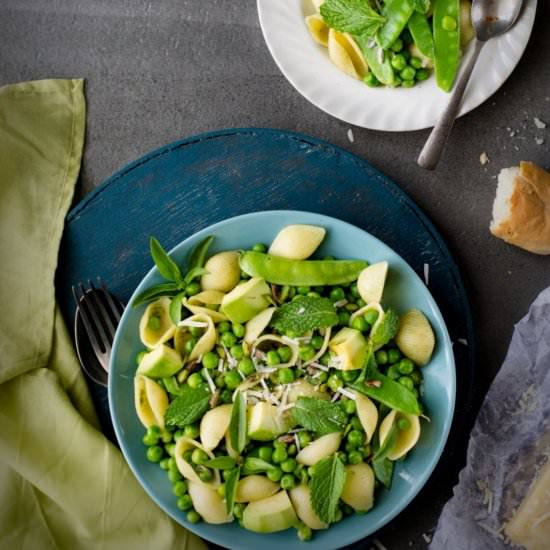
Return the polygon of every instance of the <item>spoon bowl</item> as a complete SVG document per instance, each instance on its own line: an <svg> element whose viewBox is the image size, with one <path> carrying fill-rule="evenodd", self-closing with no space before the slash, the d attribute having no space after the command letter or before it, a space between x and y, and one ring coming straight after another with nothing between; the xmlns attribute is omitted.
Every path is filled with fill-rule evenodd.
<svg viewBox="0 0 550 550"><path fill-rule="evenodd" d="M502 34L509 30L513 25L519 16L523 4L523 0L473 0L471 11L471 20L478 40L484 42L492 38Z"/></svg>

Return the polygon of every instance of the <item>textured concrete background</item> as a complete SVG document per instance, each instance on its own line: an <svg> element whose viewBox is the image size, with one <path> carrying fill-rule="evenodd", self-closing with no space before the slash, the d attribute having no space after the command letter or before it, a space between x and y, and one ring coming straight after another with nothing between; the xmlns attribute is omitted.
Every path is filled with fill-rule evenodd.
<svg viewBox="0 0 550 550"><path fill-rule="evenodd" d="M550 168L550 36L547 25L550 20L550 2L540 0L534 31L525 54L512 76L490 100L457 122L441 165L436 173L427 173L416 166L415 159L429 131L395 134L353 128L355 143L347 141L348 125L332 118L312 106L295 91L275 66L262 39L254 0L0 0L0 85L19 81L46 78L85 77L88 107L87 140L79 197L97 186L111 173L147 151L184 136L218 128L261 126L301 131L332 142L362 156L399 183L425 211L446 238L466 280L477 326L479 353L479 401L503 360L514 323L521 318L538 292L550 284L550 258L534 256L492 238L488 230L498 170L528 159ZM422 535L434 526L442 503L451 493L451 482L419 507L401 516L379 537L390 550L427 545ZM478 160L481 152L486 151L491 161L483 167ZM534 125L534 116L549 124L542 130Z"/></svg>

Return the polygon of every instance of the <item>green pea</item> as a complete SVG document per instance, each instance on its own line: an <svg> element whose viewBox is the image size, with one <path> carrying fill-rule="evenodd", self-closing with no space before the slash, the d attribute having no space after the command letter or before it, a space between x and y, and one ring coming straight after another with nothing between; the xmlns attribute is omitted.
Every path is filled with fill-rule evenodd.
<svg viewBox="0 0 550 550"><path fill-rule="evenodd" d="M317 292L313 291L309 291L306 296L310 297L314 297L317 298L322 296Z"/></svg>
<svg viewBox="0 0 550 550"><path fill-rule="evenodd" d="M253 245L252 250L256 252L264 253L267 252L267 247L265 244L261 243L257 243Z"/></svg>
<svg viewBox="0 0 550 550"><path fill-rule="evenodd" d="M395 40L391 47L391 50L395 52L400 52L403 48L404 45L402 40L399 38Z"/></svg>
<svg viewBox="0 0 550 550"><path fill-rule="evenodd" d="M347 438L348 442L356 447L362 445L364 438L362 431L357 430L353 430L348 433Z"/></svg>
<svg viewBox="0 0 550 550"><path fill-rule="evenodd" d="M187 340L184 345L184 351L189 354L191 353L196 344L198 340L194 338L190 338L192 339Z"/></svg>
<svg viewBox="0 0 550 550"><path fill-rule="evenodd" d="M408 376L401 376L397 381L411 391L414 389L414 383L412 379Z"/></svg>
<svg viewBox="0 0 550 550"><path fill-rule="evenodd" d="M409 419L405 418L399 418L397 422L397 428L401 431L405 431L409 429L411 425Z"/></svg>
<svg viewBox="0 0 550 550"><path fill-rule="evenodd" d="M412 379L414 384L417 385L421 384L423 378L421 372L417 370L414 370L410 375L411 379Z"/></svg>
<svg viewBox="0 0 550 550"><path fill-rule="evenodd" d="M206 353L205 353L202 359L202 366L207 369L211 370L216 368L218 366L219 358L218 354L214 352L210 351Z"/></svg>
<svg viewBox="0 0 550 550"><path fill-rule="evenodd" d="M201 521L201 516L194 510L190 510L187 514L186 518L190 523L195 524Z"/></svg>
<svg viewBox="0 0 550 550"><path fill-rule="evenodd" d="M183 429L179 429L174 432L173 436L176 441L180 438L184 436L185 434Z"/></svg>
<svg viewBox="0 0 550 550"><path fill-rule="evenodd" d="M295 381L295 374L293 369L292 368L284 367L286 368L279 369L278 373L279 375L279 382L282 384L289 384Z"/></svg>
<svg viewBox="0 0 550 550"><path fill-rule="evenodd" d="M308 526L304 524L302 524L298 527L297 531L297 535L300 540L304 542L310 541L311 540L313 536L312 529Z"/></svg>
<svg viewBox="0 0 550 550"><path fill-rule="evenodd" d="M221 333L227 332L231 330L231 326L229 322L225 321L221 321L217 326L218 332Z"/></svg>
<svg viewBox="0 0 550 550"><path fill-rule="evenodd" d="M379 350L375 353L375 357L377 364L382 365L383 365L387 364L388 360L388 355L386 351L384 350Z"/></svg>
<svg viewBox="0 0 550 550"><path fill-rule="evenodd" d="M303 432L298 432L298 440L301 448L305 447L308 444L312 441L312 437L310 433L307 431L301 431Z"/></svg>
<svg viewBox="0 0 550 550"><path fill-rule="evenodd" d="M163 430L161 437L162 442L166 444L172 442L173 438L172 433L167 430Z"/></svg>
<svg viewBox="0 0 550 550"><path fill-rule="evenodd" d="M277 467L278 468L272 468L268 470L266 474L268 478L272 481L277 482L281 480L283 473L281 469Z"/></svg>
<svg viewBox="0 0 550 550"><path fill-rule="evenodd" d="M315 350L312 345L308 344L299 347L299 355L302 360L305 361L311 360L315 355Z"/></svg>
<svg viewBox="0 0 550 550"><path fill-rule="evenodd" d="M359 308L361 308L365 306L367 304L360 298L359 297L356 301L357 304Z"/></svg>
<svg viewBox="0 0 550 550"><path fill-rule="evenodd" d="M308 466L307 472L310 477L313 477L315 473L315 468L314 466L310 466L309 468Z"/></svg>
<svg viewBox="0 0 550 550"><path fill-rule="evenodd" d="M238 369L243 375L248 376L254 373L255 371L255 367L253 362L251 358L249 357L245 357L239 361L238 365ZM226 382L227 384L227 380L226 378Z"/></svg>
<svg viewBox="0 0 550 550"><path fill-rule="evenodd" d="M169 466L169 458L163 458L160 462L159 464L162 469L164 470L168 470Z"/></svg>
<svg viewBox="0 0 550 550"><path fill-rule="evenodd" d="M387 372L387 376L393 380L397 380L401 375L399 371L398 364L395 364L390 366Z"/></svg>
<svg viewBox="0 0 550 550"><path fill-rule="evenodd" d="M423 64L422 60L419 58L415 57L411 57L410 61L409 59L409 63L414 69L418 69L422 68Z"/></svg>
<svg viewBox="0 0 550 550"><path fill-rule="evenodd" d="M187 383L191 388L195 389L201 384L203 380L201 375L199 373L195 372L190 375L187 381Z"/></svg>
<svg viewBox="0 0 550 550"><path fill-rule="evenodd" d="M297 448L295 444L290 444L287 451L289 456L295 456L297 453Z"/></svg>
<svg viewBox="0 0 550 550"><path fill-rule="evenodd" d="M350 415L355 413L356 411L356 405L355 401L350 399L351 400L346 400L344 403L344 411L348 414Z"/></svg>
<svg viewBox="0 0 550 550"><path fill-rule="evenodd" d="M401 359L401 355L400 351L396 348L391 348L388 352L388 360L390 364L393 364L397 362Z"/></svg>
<svg viewBox="0 0 550 550"><path fill-rule="evenodd" d="M243 503L235 503L233 510L233 514L235 518L240 519L243 517L243 513L246 505Z"/></svg>
<svg viewBox="0 0 550 550"><path fill-rule="evenodd" d="M238 360L243 358L245 354L244 355L244 350L242 344L236 344L232 346L231 345L230 351L229 349L231 355L236 359Z"/></svg>
<svg viewBox="0 0 550 550"><path fill-rule="evenodd" d="M455 31L457 27L457 20L449 15L445 15L442 19L441 23L444 30L451 32L451 31Z"/></svg>
<svg viewBox="0 0 550 550"><path fill-rule="evenodd" d="M347 442L346 442L344 447L346 452L347 454L348 452L348 461L349 459L349 453L353 450L355 450L356 446L349 442L349 441Z"/></svg>
<svg viewBox="0 0 550 550"><path fill-rule="evenodd" d="M408 358L404 358L399 361L398 365L398 369L400 373L404 375L408 375L412 373L414 369L415 365L414 365L413 361Z"/></svg>
<svg viewBox="0 0 550 550"><path fill-rule="evenodd" d="M328 379L329 375L328 373L324 371L320 371L318 376L317 377L314 382L314 385L317 384L326 382Z"/></svg>
<svg viewBox="0 0 550 550"><path fill-rule="evenodd" d="M293 488L295 485L295 479L293 475L289 474L284 474L286 475L283 475L280 481L281 488L285 490L289 490Z"/></svg>
<svg viewBox="0 0 550 550"><path fill-rule="evenodd" d="M370 326L363 316L359 316L355 318L354 318L352 322L351 323L351 328L364 332L370 328Z"/></svg>
<svg viewBox="0 0 550 550"><path fill-rule="evenodd" d="M345 464L349 463L348 462L348 458L346 453L342 451L338 451L336 454L341 461Z"/></svg>
<svg viewBox="0 0 550 550"><path fill-rule="evenodd" d="M148 446L152 446L157 444L159 440L161 435L161 429L157 426L150 426L147 430L143 438L143 443Z"/></svg>
<svg viewBox="0 0 550 550"><path fill-rule="evenodd" d="M404 80L403 85L405 81L413 81L415 77L416 72L414 68L410 66L406 66L400 73L400 77Z"/></svg>
<svg viewBox="0 0 550 550"><path fill-rule="evenodd" d="M298 471L298 468L294 473L300 483L308 484L309 476L307 470L303 469Z"/></svg>
<svg viewBox="0 0 550 550"><path fill-rule="evenodd" d="M372 325L377 321L379 314L378 310L373 309L369 309L363 316L366 322Z"/></svg>
<svg viewBox="0 0 550 550"><path fill-rule="evenodd" d="M312 337L311 342L310 342L312 347L316 350L318 350L322 348L324 342L324 338L320 335L316 335Z"/></svg>
<svg viewBox="0 0 550 550"><path fill-rule="evenodd" d="M223 332L220 337L220 341L228 348L229 348L235 344L236 344L237 339L233 333L231 332Z"/></svg>
<svg viewBox="0 0 550 550"><path fill-rule="evenodd" d="M191 497L187 494L183 494L185 495L182 495L178 498L176 503L178 508L183 511L186 511L192 508L192 501Z"/></svg>
<svg viewBox="0 0 550 550"><path fill-rule="evenodd" d="M342 377L345 382L351 382L355 381L359 374L359 370L350 370L348 371L343 371L342 373Z"/></svg>
<svg viewBox="0 0 550 550"><path fill-rule="evenodd" d="M224 374L219 374L214 378L214 382L216 386L216 387L220 389L225 387L225 381Z"/></svg>
<svg viewBox="0 0 550 550"><path fill-rule="evenodd" d="M232 326L232 331L234 335L238 338L243 338L245 334L245 328L242 324L238 323L233 323Z"/></svg>
<svg viewBox="0 0 550 550"><path fill-rule="evenodd" d="M328 351L324 353L319 360L320 364L324 366L328 366L330 362L331 358L330 351L329 353Z"/></svg>
<svg viewBox="0 0 550 550"><path fill-rule="evenodd" d="M216 492L217 490L218 495L222 497L222 498L225 497L225 484L222 484L217 488Z"/></svg>
<svg viewBox="0 0 550 550"><path fill-rule="evenodd" d="M281 463L287 459L288 458L288 454L286 448L282 448L278 447L280 448L275 448L275 449L272 454L272 461L277 464Z"/></svg>
<svg viewBox="0 0 550 550"><path fill-rule="evenodd" d="M354 303L349 303L344 306L346 311L349 312L353 312L359 309L359 307Z"/></svg>
<svg viewBox="0 0 550 550"><path fill-rule="evenodd" d="M147 355L147 351L140 351L136 356L136 363L139 365L143 358Z"/></svg>
<svg viewBox="0 0 550 550"><path fill-rule="evenodd" d="M241 382L242 380L237 370L229 370L225 375L225 383L227 388L231 390L233 390L237 388Z"/></svg>
<svg viewBox="0 0 550 550"><path fill-rule="evenodd" d="M212 470L208 468L204 467L205 468L201 468L198 474L200 480L206 483L212 480L214 477Z"/></svg>
<svg viewBox="0 0 550 550"><path fill-rule="evenodd" d="M162 458L164 453L163 448L157 445L153 445L155 446L150 446L147 450L146 455L147 459L151 462L158 463Z"/></svg>
<svg viewBox="0 0 550 550"><path fill-rule="evenodd" d="M281 356L279 352L274 350L271 350L267 352L266 357L267 364L271 366L280 364L283 362Z"/></svg>
<svg viewBox="0 0 550 550"><path fill-rule="evenodd" d="M272 459L272 455L273 451L272 447L264 446L263 446L259 448L258 454L259 458L269 463Z"/></svg>
<svg viewBox="0 0 550 550"><path fill-rule="evenodd" d="M297 464L296 460L292 458L288 458L282 462L280 466L283 472L287 473L291 473L295 471Z"/></svg>
<svg viewBox="0 0 550 550"><path fill-rule="evenodd" d="M353 283L350 288L350 293L356 298L360 297L360 295L358 289L357 283Z"/></svg>
<svg viewBox="0 0 550 550"><path fill-rule="evenodd" d="M363 457L362 453L358 450L353 450L349 452L348 456L348 460L350 464L358 464L362 462L363 461Z"/></svg>
<svg viewBox="0 0 550 550"><path fill-rule="evenodd" d="M334 519L334 522L338 522L342 520L343 518L343 513L341 509L339 507L336 511Z"/></svg>
<svg viewBox="0 0 550 550"><path fill-rule="evenodd" d="M407 62L404 55L400 53L395 55L394 54L390 62L393 68L398 71L402 71L406 66Z"/></svg>
<svg viewBox="0 0 550 550"><path fill-rule="evenodd" d="M330 375L327 383L330 389L335 392L339 389L343 387L343 382L337 375L333 374L334 375Z"/></svg>
<svg viewBox="0 0 550 550"><path fill-rule="evenodd" d="M349 325L350 315L349 311L342 311L338 312L338 324L343 326L347 326Z"/></svg>
<svg viewBox="0 0 550 550"><path fill-rule="evenodd" d="M286 443L277 440L273 442L273 445L274 449L278 449L279 448L284 449L288 448L287 447Z"/></svg>
<svg viewBox="0 0 550 550"><path fill-rule="evenodd" d="M185 291L188 296L192 296L198 294L201 290L199 282L193 281L186 286Z"/></svg>
<svg viewBox="0 0 550 550"><path fill-rule="evenodd" d="M370 455L372 451L370 445L371 444L367 444L365 445L364 445L357 449L362 453L362 454L364 458L368 458Z"/></svg>
<svg viewBox="0 0 550 550"><path fill-rule="evenodd" d="M159 317L155 316L151 316L148 321L147 324L147 328L153 331L157 331L159 330L161 326L161 322Z"/></svg>
<svg viewBox="0 0 550 550"><path fill-rule="evenodd" d="M351 419L350 423L353 429L356 430L360 431L363 430L363 427L360 420L358 416L353 416Z"/></svg>
<svg viewBox="0 0 550 550"><path fill-rule="evenodd" d="M430 75L430 73L427 69L421 68L416 71L416 79L419 81L423 81L428 79Z"/></svg>
<svg viewBox="0 0 550 550"><path fill-rule="evenodd" d="M175 483L182 480L183 478L180 472L176 470L170 469L169 469L167 473L167 476L169 480L173 483Z"/></svg>
<svg viewBox="0 0 550 550"><path fill-rule="evenodd" d="M298 294L305 295L311 290L309 286L299 286L297 289Z"/></svg>
<svg viewBox="0 0 550 550"><path fill-rule="evenodd" d="M205 462L209 460L209 458L205 451L201 449L197 448L193 450L191 458L192 462L198 465L204 464Z"/></svg>
<svg viewBox="0 0 550 550"><path fill-rule="evenodd" d="M344 299L345 297L345 293L342 287L334 287L330 292L329 297L331 301L336 302Z"/></svg>
<svg viewBox="0 0 550 550"><path fill-rule="evenodd" d="M184 427L183 432L184 432L184 436L189 438L194 439L198 437L200 433L200 429L198 424L197 423L193 423L188 425Z"/></svg>
<svg viewBox="0 0 550 550"><path fill-rule="evenodd" d="M285 363L289 362L292 356L292 351L290 347L286 346L280 346L277 351L279 363ZM268 365L270 364L269 359L269 352L268 351L267 355L267 359ZM278 363L273 363L276 364Z"/></svg>

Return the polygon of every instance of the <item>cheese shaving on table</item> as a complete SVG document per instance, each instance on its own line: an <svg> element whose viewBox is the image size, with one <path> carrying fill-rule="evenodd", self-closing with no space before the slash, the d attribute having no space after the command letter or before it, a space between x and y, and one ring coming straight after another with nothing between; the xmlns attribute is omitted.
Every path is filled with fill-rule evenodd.
<svg viewBox="0 0 550 550"><path fill-rule="evenodd" d="M352 129L348 129L347 134L348 139L352 144L354 141L354 137Z"/></svg>
<svg viewBox="0 0 550 550"><path fill-rule="evenodd" d="M463 338L459 338L457 341L461 344L465 346L468 346L468 342L467 340Z"/></svg>
<svg viewBox="0 0 550 550"><path fill-rule="evenodd" d="M216 391L216 387L214 382L211 377L208 371L208 369L203 369L203 373L211 392L213 393Z"/></svg>
<svg viewBox="0 0 550 550"><path fill-rule="evenodd" d="M338 392L348 398L352 400L356 400L356 395L351 391L345 388L338 388L337 391Z"/></svg>
<svg viewBox="0 0 550 550"><path fill-rule="evenodd" d="M378 550L389 550L377 539L373 539L373 543Z"/></svg>
<svg viewBox="0 0 550 550"><path fill-rule="evenodd" d="M424 278L426 286L430 285L429 284L429 274L430 268L429 264L425 263L423 265Z"/></svg>

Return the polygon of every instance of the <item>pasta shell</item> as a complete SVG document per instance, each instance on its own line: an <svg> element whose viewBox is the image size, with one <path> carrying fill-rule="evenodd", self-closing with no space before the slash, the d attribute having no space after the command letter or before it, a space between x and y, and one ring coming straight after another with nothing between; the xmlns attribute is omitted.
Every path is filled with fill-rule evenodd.
<svg viewBox="0 0 550 550"><path fill-rule="evenodd" d="M200 443L188 437L182 436L177 440L174 452L174 456L178 469L182 476L189 480L199 484L203 484L211 488L216 489L220 484L220 475L218 469L213 469L214 477L212 481L207 482L203 482L193 468L183 457L185 451L194 447L201 449L208 455L211 460L215 457L210 450L205 449Z"/></svg>
<svg viewBox="0 0 550 550"><path fill-rule="evenodd" d="M195 315L206 315L211 318L214 323L219 323L228 319L225 315L217 311L203 306L191 304L188 299L183 298L182 302L185 308L192 312Z"/></svg>
<svg viewBox="0 0 550 550"><path fill-rule="evenodd" d="M282 363L274 366L278 368L289 367L295 365L298 359L299 353L299 346L297 342L291 339L274 334L265 334L259 338L255 341L252 347L251 353L252 357L259 345L265 342L274 342L281 345L285 345L291 348L292 354L290 360L286 363Z"/></svg>
<svg viewBox="0 0 550 550"><path fill-rule="evenodd" d="M268 253L275 256L298 260L303 260L309 258L315 251L321 243L325 236L326 230L322 227L304 224L289 225L280 230L274 239L269 249Z"/></svg>
<svg viewBox="0 0 550 550"><path fill-rule="evenodd" d="M269 480L266 476L258 475L250 475L245 477L244 477L238 482L236 492L235 501L240 503L257 501L275 494L280 488L279 484Z"/></svg>
<svg viewBox="0 0 550 550"><path fill-rule="evenodd" d="M357 282L357 288L360 295L366 304L375 303L380 303L382 298L384 288L388 271L388 261L384 261L370 265L360 272Z"/></svg>
<svg viewBox="0 0 550 550"><path fill-rule="evenodd" d="M197 326L201 325L205 330L192 350L187 359L188 361L192 361L212 350L216 346L217 333L212 318L204 313L193 315L192 316L180 322L178 328L178 332L189 332L184 329L180 331L183 327ZM176 333L175 338L175 345L177 350L183 341L183 344L187 338L185 334L180 334Z"/></svg>
<svg viewBox="0 0 550 550"><path fill-rule="evenodd" d="M316 387L302 378L300 378L295 382L291 384L287 399L288 403L292 403L296 401L300 397L313 397L324 400L329 400L330 396L327 392L323 392L314 388Z"/></svg>
<svg viewBox="0 0 550 550"><path fill-rule="evenodd" d="M296 457L297 462L309 466L313 466L322 459L337 451L340 445L342 437L342 434L338 432L334 432L323 436L309 444L305 448L300 451Z"/></svg>
<svg viewBox="0 0 550 550"><path fill-rule="evenodd" d="M367 342L361 332L355 329L348 327L344 327L336 333L329 343L330 350L335 354L337 359L334 363L335 368L342 370L353 370L362 368L367 356Z"/></svg>
<svg viewBox="0 0 550 550"><path fill-rule="evenodd" d="M164 389L153 380L142 375L137 375L134 379L134 391L136 411L139 419L146 428L156 425L164 429L164 415L169 403L168 397Z"/></svg>
<svg viewBox="0 0 550 550"><path fill-rule="evenodd" d="M225 404L216 407L208 411L202 418L200 425L200 436L201 442L205 449L212 450L216 448L224 436L229 426L231 416L232 404Z"/></svg>
<svg viewBox="0 0 550 550"><path fill-rule="evenodd" d="M355 465L348 465L345 467L346 473L345 483L341 496L342 500L357 511L366 512L372 508L374 501L375 477L372 468L367 464L363 462Z"/></svg>
<svg viewBox="0 0 550 550"><path fill-rule="evenodd" d="M359 79L368 71L368 67L360 50L351 36L345 33L340 33L330 28L328 39L328 49L329 57L334 64L341 70L350 76Z"/></svg>
<svg viewBox="0 0 550 550"><path fill-rule="evenodd" d="M233 520L232 516L227 513L223 498L218 494L217 490L213 489L202 483L197 483L189 480L188 487L188 491L195 509L206 522L212 524L218 524L229 523Z"/></svg>
<svg viewBox="0 0 550 550"><path fill-rule="evenodd" d="M299 519L309 527L312 529L325 529L329 526L318 518L311 504L311 491L307 485L299 485L289 491L289 496L295 511Z"/></svg>
<svg viewBox="0 0 550 550"><path fill-rule="evenodd" d="M422 312L416 309L412 309L400 317L399 329L395 338L395 342L402 353L411 359L416 363L422 366L426 365L430 361L435 345L435 335L427 318Z"/></svg>
<svg viewBox="0 0 550 550"><path fill-rule="evenodd" d="M166 297L162 297L148 305L140 320L139 328L140 338L143 344L151 349L171 339L174 335L176 327L172 322L169 314L170 298Z"/></svg>
<svg viewBox="0 0 550 550"><path fill-rule="evenodd" d="M329 28L324 21L322 17L318 14L314 14L306 17L305 20L306 25L313 39L319 44L325 47L329 46L328 45Z"/></svg>
<svg viewBox="0 0 550 550"><path fill-rule="evenodd" d="M326 351L328 347L331 336L332 331L332 327L327 327L325 331L323 342L321 347L311 359L303 363L302 368L307 366L318 361L322 357Z"/></svg>
<svg viewBox="0 0 550 550"><path fill-rule="evenodd" d="M192 305L200 305L204 304L219 305L222 303L223 298L225 294L217 290L205 290L195 295L188 298L188 303Z"/></svg>
<svg viewBox="0 0 550 550"><path fill-rule="evenodd" d="M366 396L356 391L354 391L357 414L365 432L367 437L366 443L370 442L375 432L378 421L378 410L375 404Z"/></svg>
<svg viewBox="0 0 550 550"><path fill-rule="evenodd" d="M241 271L239 265L239 257L240 255L238 251L225 251L214 255L208 259L203 268L209 272L201 277L201 287L205 290L217 290L223 292L229 292L239 283Z"/></svg>
<svg viewBox="0 0 550 550"><path fill-rule="evenodd" d="M246 323L246 330L244 340L247 344L251 345L259 338L263 331L267 328L276 309L275 307L269 307L255 316Z"/></svg>
<svg viewBox="0 0 550 550"><path fill-rule="evenodd" d="M312 0L312 3L317 12L320 12L320 8L322 4L323 4L325 0Z"/></svg>
<svg viewBox="0 0 550 550"><path fill-rule="evenodd" d="M381 446L383 444L388 435L393 424L401 418L405 418L410 422L410 427L406 430L397 430L397 437L393 446L386 456L391 460L396 460L402 457L414 447L418 441L421 431L419 417L417 416L392 410L384 419L380 425L379 434Z"/></svg>
<svg viewBox="0 0 550 550"><path fill-rule="evenodd" d="M363 315L370 310L374 310L378 311L378 317L371 329L372 333L378 325L384 321L385 313L380 303L376 302L371 302L366 305L353 313L350 318L350 324L356 318ZM375 350L379 348L381 346L376 346Z"/></svg>

